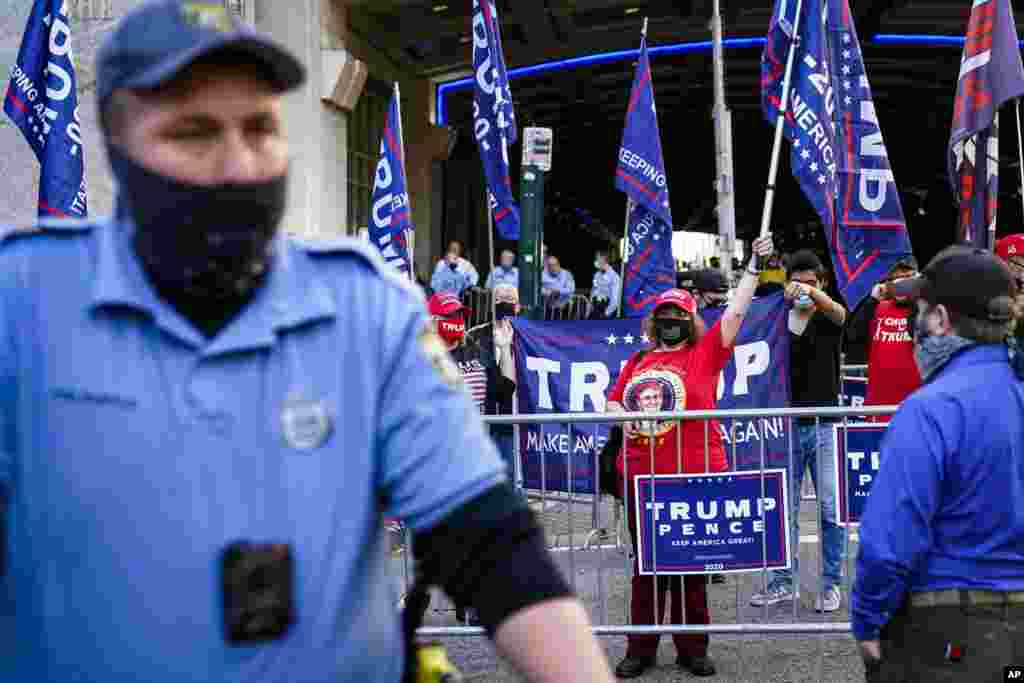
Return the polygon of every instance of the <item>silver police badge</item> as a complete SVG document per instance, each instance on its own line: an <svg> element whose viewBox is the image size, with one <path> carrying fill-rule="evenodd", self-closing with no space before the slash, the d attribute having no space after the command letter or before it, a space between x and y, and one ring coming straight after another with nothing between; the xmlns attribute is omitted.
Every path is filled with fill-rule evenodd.
<svg viewBox="0 0 1024 683"><path fill-rule="evenodd" d="M332 430L332 421L326 406L323 401L315 401L298 394L293 394L285 400L281 414L282 432L286 441L291 448L298 450L312 450L319 447L326 441Z"/></svg>

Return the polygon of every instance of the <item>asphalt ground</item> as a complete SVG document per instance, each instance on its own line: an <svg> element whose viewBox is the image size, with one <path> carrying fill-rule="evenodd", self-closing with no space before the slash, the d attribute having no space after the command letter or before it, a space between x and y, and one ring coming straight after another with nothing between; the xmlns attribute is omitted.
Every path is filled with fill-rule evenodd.
<svg viewBox="0 0 1024 683"><path fill-rule="evenodd" d="M864 680L864 672L852 638L848 635L717 635L712 635L709 653L717 668L717 675L702 680L769 683L823 682L842 683ZM629 536L620 536L621 545L617 545L613 530L606 539L592 538L593 505L549 502L530 505L540 514L557 562L588 609L594 624L617 625L628 624L628 598L630 577ZM801 595L795 610L792 602L765 608L750 607L748 598L763 586L762 572L727 575L726 584L709 584L708 590L712 624L848 622L849 589L857 545L852 533L844 566L841 610L828 615L814 612L820 563L818 544L816 502L804 499L801 506ZM512 682L521 680L498 658L490 641L480 635L443 638L450 657L468 681ZM700 680L677 667L671 637L662 637L657 666L635 680L642 683ZM458 626L452 604L441 593L435 593L423 625L442 627ZM625 655L625 636L610 636L600 638L612 667ZM613 529L612 500L605 498L600 511L600 526ZM395 555L396 580L402 584L404 558L399 550ZM576 551L568 551L570 527Z"/></svg>

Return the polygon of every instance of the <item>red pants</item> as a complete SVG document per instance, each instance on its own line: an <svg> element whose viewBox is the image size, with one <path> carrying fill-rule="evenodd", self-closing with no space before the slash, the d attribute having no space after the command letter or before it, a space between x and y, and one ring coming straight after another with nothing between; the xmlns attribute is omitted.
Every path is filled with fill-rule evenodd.
<svg viewBox="0 0 1024 683"><path fill-rule="evenodd" d="M632 625L663 624L667 594L671 594L670 624L711 624L706 591L707 575L669 576L658 576L658 618L655 622L654 576L639 574L637 547L636 541L638 533L635 517L635 504L634 487L630 486L627 508L627 518L631 532L634 560L631 590L631 607ZM694 657L706 656L709 639L708 634L675 634L673 640L678 654ZM659 635L628 635L627 657L654 657L657 652ZM684 623L683 601L685 597L685 621Z"/></svg>

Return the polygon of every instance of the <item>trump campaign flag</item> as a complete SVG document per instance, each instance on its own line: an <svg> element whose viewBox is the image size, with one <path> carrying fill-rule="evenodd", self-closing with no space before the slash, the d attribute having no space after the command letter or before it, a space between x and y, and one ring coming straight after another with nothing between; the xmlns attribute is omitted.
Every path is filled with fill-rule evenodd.
<svg viewBox="0 0 1024 683"><path fill-rule="evenodd" d="M497 12L493 0L473 0L473 56L474 86L473 109L474 131L487 182L489 207L499 234L506 240L518 240L520 223L518 207L512 193L508 157L508 146L516 142L517 131L508 78L502 48Z"/></svg>
<svg viewBox="0 0 1024 683"><path fill-rule="evenodd" d="M627 218L625 265L622 302L624 317L643 317L650 311L658 295L675 286L675 265L672 253L672 221L665 166L663 161L651 73L645 37L643 37L628 106L615 177L615 187L626 194L629 200Z"/></svg>
<svg viewBox="0 0 1024 683"><path fill-rule="evenodd" d="M25 137L40 163L40 178L38 212L39 217L80 218L87 216L87 196L84 178L84 160L77 100L76 81L66 0L35 0L12 72L3 109Z"/></svg>
<svg viewBox="0 0 1024 683"><path fill-rule="evenodd" d="M890 167L859 44L847 0L804 0L798 22L792 0L777 0L762 61L762 100L766 117L774 123L781 105L784 67L790 46L796 41L788 107L785 115L784 134L791 143L791 167L800 187L822 219L839 290L852 311L895 264L912 254L894 175Z"/></svg>
<svg viewBox="0 0 1024 683"><path fill-rule="evenodd" d="M518 414L541 414L604 411L607 394L627 360L638 351L650 348L650 339L642 332L640 319L589 321L536 321L518 318L512 320L514 328ZM787 325L788 308L784 305L782 292L755 300L740 329L731 359L719 379L716 407L726 409L786 407L789 403L789 337ZM609 424L548 424L523 426L520 430L520 451L526 488L591 493L598 489L594 462L608 438ZM721 421L719 426L730 465L742 470L759 468L763 443L766 465L779 466L788 463L788 424L783 418L740 418ZM701 313L710 328L725 309L706 309Z"/></svg>
<svg viewBox="0 0 1024 683"><path fill-rule="evenodd" d="M402 138L398 89L397 84L388 109L380 146L380 157L376 168L371 201L370 224L368 228L370 242L377 247L386 261L405 274L411 272L405 231L413 231L405 171L403 142Z"/></svg>
<svg viewBox="0 0 1024 683"><path fill-rule="evenodd" d="M1024 74L1014 19L1007 0L975 0L972 7L960 69L947 157L948 170L953 193L960 205L957 240L984 248L991 248L990 240L994 238L998 193L998 141L997 118L998 109L1007 101L1024 95Z"/></svg>

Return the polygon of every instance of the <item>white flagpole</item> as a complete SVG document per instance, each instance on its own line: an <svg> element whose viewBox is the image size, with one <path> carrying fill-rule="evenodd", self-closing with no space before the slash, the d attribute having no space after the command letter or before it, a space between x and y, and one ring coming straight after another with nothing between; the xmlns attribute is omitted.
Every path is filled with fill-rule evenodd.
<svg viewBox="0 0 1024 683"><path fill-rule="evenodd" d="M985 163L984 172L988 178L988 168L994 164L996 177L998 178L999 152L999 110L995 112L992 129L996 135L989 135L988 148L984 151L985 159ZM992 219L987 226L987 247L991 252L995 250L998 205L998 194L996 198L997 202L993 212ZM976 149L976 159L978 153Z"/></svg>
<svg viewBox="0 0 1024 683"><path fill-rule="evenodd" d="M630 252L629 235L628 233L630 216L634 207L634 203L632 199L627 199L622 256L622 261L620 267L619 302L619 317L624 317L624 304L623 300L624 288L624 280L628 257Z"/></svg>
<svg viewBox="0 0 1024 683"><path fill-rule="evenodd" d="M788 105L791 76L795 50L797 45L802 4L802 0L797 0L795 17L793 27L793 35L784 73L781 101L777 118L773 147L760 231L760 237L768 234L770 225L778 167L778 163L783 132L785 115Z"/></svg>
<svg viewBox="0 0 1024 683"><path fill-rule="evenodd" d="M1024 138L1022 138L1020 103L1020 99L1016 99L1014 103L1018 141L1018 153L1019 169L1021 181L1021 185L1020 190L1021 194L1022 208L1024 208Z"/></svg>
<svg viewBox="0 0 1024 683"><path fill-rule="evenodd" d="M397 80L394 84L394 94L396 103L397 115L397 119L396 123L398 142L401 153L402 176L405 182L405 187L407 198L410 193L408 177L406 173L405 162L405 153L403 127L401 113L400 88ZM410 238L413 237L410 230L403 229L407 250L410 281L416 282L414 264L414 253L413 244ZM407 204L406 210L409 212L411 221L411 199Z"/></svg>

